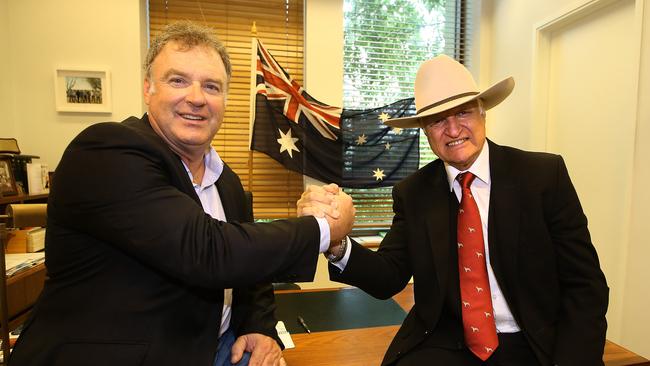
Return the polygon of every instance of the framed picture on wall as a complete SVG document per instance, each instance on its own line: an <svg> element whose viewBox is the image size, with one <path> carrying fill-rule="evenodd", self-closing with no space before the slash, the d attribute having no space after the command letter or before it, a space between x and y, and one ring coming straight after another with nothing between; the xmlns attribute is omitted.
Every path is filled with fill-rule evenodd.
<svg viewBox="0 0 650 366"><path fill-rule="evenodd" d="M5 196L10 196L18 194L16 183L12 168L11 159L9 156L0 156L0 197Z"/></svg>
<svg viewBox="0 0 650 366"><path fill-rule="evenodd" d="M105 68L97 68L93 69L85 68L59 68L55 70L55 88L56 110L60 112L111 113L111 83L109 70Z"/></svg>

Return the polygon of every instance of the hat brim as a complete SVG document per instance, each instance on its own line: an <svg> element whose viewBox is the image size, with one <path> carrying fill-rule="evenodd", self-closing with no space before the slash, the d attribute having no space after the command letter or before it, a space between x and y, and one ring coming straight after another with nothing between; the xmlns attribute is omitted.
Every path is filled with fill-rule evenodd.
<svg viewBox="0 0 650 366"><path fill-rule="evenodd" d="M409 128L420 127L420 118L439 114L473 100L482 99L485 110L489 110L503 101L510 95L514 87L514 81L513 77L509 77L496 83L481 93L456 99L426 110L419 114L413 116L391 119L389 119L384 122L387 126L399 128Z"/></svg>

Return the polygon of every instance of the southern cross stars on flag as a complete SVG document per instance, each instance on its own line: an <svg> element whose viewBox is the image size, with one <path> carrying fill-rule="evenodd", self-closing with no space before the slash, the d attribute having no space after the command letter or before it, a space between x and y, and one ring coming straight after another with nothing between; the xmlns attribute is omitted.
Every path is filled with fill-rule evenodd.
<svg viewBox="0 0 650 366"><path fill-rule="evenodd" d="M378 108L361 110L343 109L341 120L344 148L343 187L370 188L385 186L391 186L418 169L419 163L419 129L405 129L389 127L382 123L390 118L412 115L415 113L414 108L413 98L407 98Z"/></svg>
<svg viewBox="0 0 650 366"><path fill-rule="evenodd" d="M277 62L258 40L253 40L257 55L254 66L256 85L253 134L250 149L264 152L287 168L327 183L333 182L345 187L364 188L390 186L417 169L419 161L418 141L419 129L395 129L385 126L383 120L414 114L413 98L402 100L380 108L364 110L344 110L321 103L310 96Z"/></svg>

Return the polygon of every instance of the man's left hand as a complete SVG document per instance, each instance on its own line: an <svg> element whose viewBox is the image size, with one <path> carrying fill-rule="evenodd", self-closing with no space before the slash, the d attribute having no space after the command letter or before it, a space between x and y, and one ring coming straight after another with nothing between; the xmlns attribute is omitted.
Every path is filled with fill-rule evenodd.
<svg viewBox="0 0 650 366"><path fill-rule="evenodd" d="M249 364L249 366L281 366L282 355L282 351L276 341L272 338L262 334L256 333L249 333L241 336L237 338L231 349L231 363L235 364L240 361L245 351L251 353Z"/></svg>

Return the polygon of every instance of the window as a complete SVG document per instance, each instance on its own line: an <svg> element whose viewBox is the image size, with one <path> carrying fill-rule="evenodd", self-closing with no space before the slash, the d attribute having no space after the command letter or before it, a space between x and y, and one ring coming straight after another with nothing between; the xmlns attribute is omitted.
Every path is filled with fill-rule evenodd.
<svg viewBox="0 0 650 366"><path fill-rule="evenodd" d="M190 20L212 27L228 49L233 67L233 74L230 82L227 107L224 121L212 144L222 158L239 176L245 189L253 193L255 219L271 219L296 216L296 203L303 190L303 176L288 170L266 155L249 149L249 121L252 23L256 21L257 35L278 61L296 81L303 84L303 0L203 0L199 1L149 0L150 33L152 37L158 34L166 24L179 20Z"/></svg>
<svg viewBox="0 0 650 366"><path fill-rule="evenodd" d="M445 53L468 65L467 9L464 0L344 0L344 107L358 109L377 107L389 104L400 99L412 97L414 80L419 65L424 61L438 54ZM377 232L389 227L393 216L392 207L391 188L372 189L345 189L353 198L357 211L355 232ZM434 159L425 136L420 134L420 167Z"/></svg>

